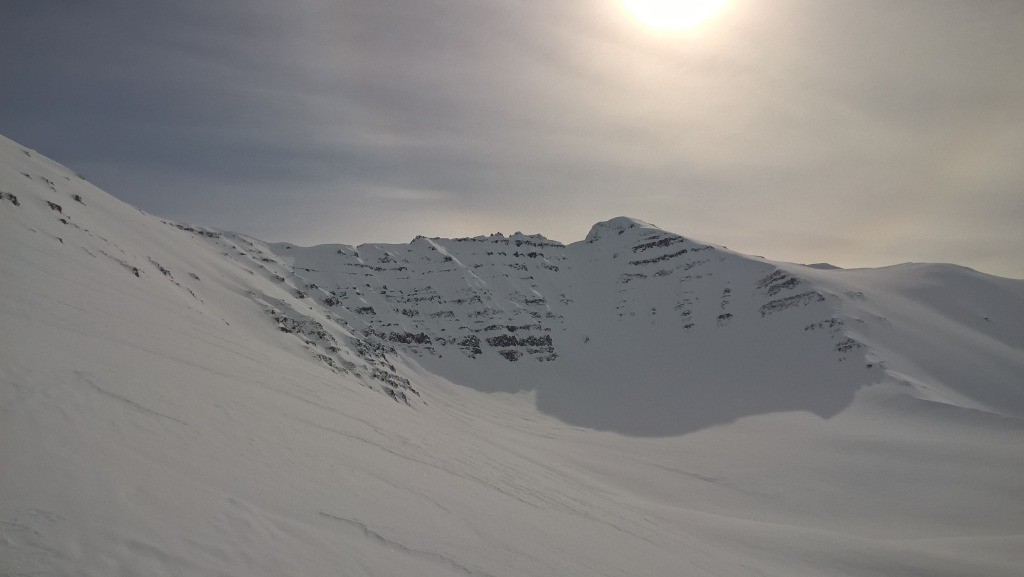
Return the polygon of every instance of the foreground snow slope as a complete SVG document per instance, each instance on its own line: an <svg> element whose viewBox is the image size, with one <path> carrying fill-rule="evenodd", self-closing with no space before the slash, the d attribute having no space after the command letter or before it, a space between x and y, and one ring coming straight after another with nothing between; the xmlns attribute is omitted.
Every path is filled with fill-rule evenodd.
<svg viewBox="0 0 1024 577"><path fill-rule="evenodd" d="M416 240L406 245L296 247L162 221L115 200L61 166L6 139L0 141L0 575L1019 575L1024 569L1024 283L947 265L909 265L873 270L835 270L766 262L622 218L598 223L586 240L568 245L529 235Z"/></svg>

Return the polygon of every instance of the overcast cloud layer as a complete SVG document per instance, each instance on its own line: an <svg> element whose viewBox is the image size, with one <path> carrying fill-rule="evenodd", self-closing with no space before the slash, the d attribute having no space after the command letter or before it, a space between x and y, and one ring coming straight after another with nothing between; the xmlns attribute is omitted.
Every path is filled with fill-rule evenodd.
<svg viewBox="0 0 1024 577"><path fill-rule="evenodd" d="M657 32L630 19L616 0L351 0L118 2L70 1L5 2L0 10L0 132L77 170L118 197L160 216L302 244L409 241L414 234L460 236L524 230L568 242L581 239L594 222L619 215L635 216L675 232L778 260L872 266L908 261L951 261L996 274L1024 279L1024 2L919 0L734 0L718 19L692 34Z"/></svg>

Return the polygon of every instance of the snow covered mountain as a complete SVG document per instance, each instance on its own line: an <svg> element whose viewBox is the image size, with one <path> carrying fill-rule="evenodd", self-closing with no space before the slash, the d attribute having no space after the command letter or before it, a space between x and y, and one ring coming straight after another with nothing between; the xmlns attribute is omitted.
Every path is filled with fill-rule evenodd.
<svg viewBox="0 0 1024 577"><path fill-rule="evenodd" d="M880 269L850 270L764 261L622 217L596 224L585 240L567 245L524 233L459 239L415 238L409 244L299 247L159 219L127 206L48 158L0 138L0 575L920 575L1020 575L1024 567L1024 284L951 265L908 264Z"/></svg>

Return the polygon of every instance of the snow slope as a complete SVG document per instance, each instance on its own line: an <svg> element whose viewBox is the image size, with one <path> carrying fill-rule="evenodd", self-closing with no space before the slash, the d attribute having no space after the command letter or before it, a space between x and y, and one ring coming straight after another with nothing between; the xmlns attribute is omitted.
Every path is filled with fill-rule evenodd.
<svg viewBox="0 0 1024 577"><path fill-rule="evenodd" d="M1020 575L1024 568L1024 283L949 265L904 265L868 271L765 262L621 217L597 224L585 240L568 245L521 233L464 239L417 238L408 244L301 247L163 221L113 199L65 168L0 136L0 575Z"/></svg>

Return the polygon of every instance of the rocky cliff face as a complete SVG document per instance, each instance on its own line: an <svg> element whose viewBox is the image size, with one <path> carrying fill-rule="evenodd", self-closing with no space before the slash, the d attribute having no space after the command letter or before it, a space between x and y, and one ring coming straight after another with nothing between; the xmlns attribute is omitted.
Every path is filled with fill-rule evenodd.
<svg viewBox="0 0 1024 577"><path fill-rule="evenodd" d="M306 248L287 244L265 244L246 236L184 229L198 241L208 243L280 288L273 295L252 293L278 324L280 331L301 339L313 354L332 370L360 372L375 379L389 396L406 403L416 394L415 384L398 374L390 357L419 359L438 370L470 360L513 378L518 371L526 380L564 374L565 368L537 369L537 365L576 363L585 350L601 351L599 362L628 363L638 360L635 348L692 350L694 341L720 343L714 362L730 364L735 356L751 354L759 339L791 339L797 357L809 331L834 365L855 357L860 344L846 332L826 294L791 270L669 232L638 220L622 217L596 224L584 240L567 246L539 235L512 234L450 239L417 237L407 244L326 245ZM671 356L669 364L689 365L685 352ZM520 367L494 367L496 363Z"/></svg>

